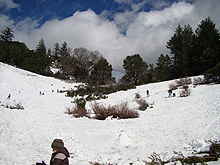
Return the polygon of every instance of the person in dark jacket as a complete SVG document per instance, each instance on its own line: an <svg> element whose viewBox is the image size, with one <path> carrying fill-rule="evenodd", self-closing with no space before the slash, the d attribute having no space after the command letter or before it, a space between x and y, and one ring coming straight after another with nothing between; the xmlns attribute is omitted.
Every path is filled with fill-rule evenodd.
<svg viewBox="0 0 220 165"><path fill-rule="evenodd" d="M52 157L51 155L50 165L69 165L69 162L68 157L70 157L69 151L64 147L64 143L63 143L62 139L54 139L54 140L51 145L51 147L53 150Z"/></svg>

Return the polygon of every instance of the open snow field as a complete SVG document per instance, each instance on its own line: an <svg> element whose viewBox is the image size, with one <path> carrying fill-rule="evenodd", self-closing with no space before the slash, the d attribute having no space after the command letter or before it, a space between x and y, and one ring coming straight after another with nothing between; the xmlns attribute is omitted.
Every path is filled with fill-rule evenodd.
<svg viewBox="0 0 220 165"><path fill-rule="evenodd" d="M0 99L1 103L0 110L0 165L32 165L43 160L48 164L52 153L51 144L54 138L62 138L66 147L72 155L69 161L71 165L88 165L92 162L119 164L119 165L132 163L135 165L144 165L143 160L150 160L147 158L155 152L163 158L167 160L175 156L174 151L180 151L186 156L190 155L193 149L198 151L208 146L207 140L220 140L220 85L202 85L195 88L190 85L191 95L185 98L179 97L179 93L180 89L173 91L178 95L174 98L167 98L168 94L167 90L170 83L175 81L170 81L139 86L135 89L110 94L107 99L96 101L106 105L112 105L119 104L124 101L128 101L129 106L138 110L138 106L135 100L135 93L139 92L144 99L153 104L153 108L149 108L145 111L139 111L141 117L134 119L117 120L109 118L103 121L85 118L75 118L66 114L65 115L66 107L72 107L73 98L65 97L65 93L57 93L57 89L61 90L74 88L76 84L72 84L52 78L42 76L0 63ZM6 105L15 105L20 103L24 108L24 110L20 110L5 108ZM150 97L146 97L146 92L147 88L150 92ZM220 161L208 163L211 164L220 164ZM11 100L7 99L9 92L11 95ZM85 106L90 109L90 102ZM45 95L39 95L40 90Z"/></svg>

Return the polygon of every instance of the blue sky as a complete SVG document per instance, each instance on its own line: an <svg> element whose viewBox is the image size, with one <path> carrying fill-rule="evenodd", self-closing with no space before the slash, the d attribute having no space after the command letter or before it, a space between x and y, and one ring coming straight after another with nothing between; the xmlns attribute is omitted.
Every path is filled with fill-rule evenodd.
<svg viewBox="0 0 220 165"><path fill-rule="evenodd" d="M0 0L0 28L10 25L13 29L15 33L15 39L26 44L31 49L35 49L40 39L44 38L47 47L52 49L57 41L61 46L63 42L67 42L68 46L73 49L79 47L83 47L91 51L97 50L112 64L114 69L118 70L123 72L123 60L127 55L140 54L147 63L155 63L160 53L167 54L166 43L174 33L174 31L178 24L185 25L190 24L194 30L200 22L209 16L216 24L217 29L220 29L220 0L29 0Z"/></svg>

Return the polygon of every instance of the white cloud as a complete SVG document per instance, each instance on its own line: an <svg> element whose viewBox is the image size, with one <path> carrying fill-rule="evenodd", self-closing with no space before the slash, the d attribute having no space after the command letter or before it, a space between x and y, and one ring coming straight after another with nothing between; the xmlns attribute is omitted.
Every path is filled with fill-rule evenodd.
<svg viewBox="0 0 220 165"><path fill-rule="evenodd" d="M157 58L161 53L166 54L168 50L166 48L166 43L174 33L175 29L179 22L183 27L185 24L189 24L194 28L204 19L209 15L219 27L220 20L218 15L220 3L213 0L208 1L204 0L199 0L194 4L184 2L174 3L173 5L162 10L153 10L149 12L142 12L138 13L136 12L140 6L135 6L134 4L133 10L122 13L116 13L113 21L108 21L104 15L107 14L107 11L100 16L91 10L89 10L82 12L75 12L72 16L62 20L55 19L47 22L39 28L36 28L38 25L36 21L34 22L29 18L15 26L15 39L26 43L30 49L35 49L40 39L44 38L47 48L52 48L57 41L61 45L65 40L70 48L84 47L92 51L97 50L104 55L108 62L112 64L114 69L121 71L123 71L123 60L128 55L139 53L147 63L155 63ZM125 34L120 33L121 27L125 30ZM7 21L8 18L3 18Z"/></svg>
<svg viewBox="0 0 220 165"><path fill-rule="evenodd" d="M6 7L7 10L9 10L13 8L17 8L21 7L17 4L12 1L14 0L0 0L0 9L2 7Z"/></svg>
<svg viewBox="0 0 220 165"><path fill-rule="evenodd" d="M1 14L0 15L0 27L1 29L5 27L4 26L12 25L14 22L15 21L11 20L8 16Z"/></svg>

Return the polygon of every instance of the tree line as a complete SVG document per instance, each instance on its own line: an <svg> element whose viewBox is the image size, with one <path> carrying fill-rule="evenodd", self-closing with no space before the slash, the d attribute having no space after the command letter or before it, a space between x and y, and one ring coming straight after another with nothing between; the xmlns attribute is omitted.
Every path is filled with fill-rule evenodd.
<svg viewBox="0 0 220 165"><path fill-rule="evenodd" d="M175 30L173 35L167 42L166 46L170 53L165 55L161 54L157 59L156 66L153 64L147 64L139 54L129 55L123 60L123 67L125 70L125 74L120 81L121 84L132 84L136 85L145 84L151 82L163 81L181 77L205 74L214 76L216 78L220 78L220 36L219 31L209 16L206 19L202 20L194 32L190 24L182 26L179 24ZM57 77L61 79L73 79L79 82L84 82L95 85L103 85L116 82L112 76L112 65L97 51L90 51L85 48L80 47L73 50L69 47L66 42L63 42L61 46L56 42L53 49L47 49L42 37L35 50L29 50L25 44L17 41L11 41L14 36L14 32L8 25L5 29L1 30L0 39L0 61L27 70L44 75ZM57 68L60 70L54 74L51 72L50 67Z"/></svg>

